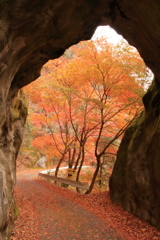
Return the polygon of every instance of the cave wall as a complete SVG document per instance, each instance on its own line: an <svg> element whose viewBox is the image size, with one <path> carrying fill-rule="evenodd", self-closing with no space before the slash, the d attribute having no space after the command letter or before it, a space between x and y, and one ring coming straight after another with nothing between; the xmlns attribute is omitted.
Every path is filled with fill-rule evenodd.
<svg viewBox="0 0 160 240"><path fill-rule="evenodd" d="M159 83L155 78L143 99L145 109L140 116L126 131L117 154L117 158L112 175L110 179L110 195L114 203L122 205L124 209L147 221L158 229L160 230L160 104L160 92Z"/></svg>
<svg viewBox="0 0 160 240"><path fill-rule="evenodd" d="M44 0L16 0L12 1L0 0L0 110L0 185L1 189L0 200L0 224L1 238L4 239L5 233L8 237L11 230L11 226L15 215L15 205L13 197L13 187L15 183L15 161L22 138L23 128L27 114L26 103L22 95L17 95L17 91L24 86L33 81L39 76L40 70L43 64L49 60L59 57L63 53L65 49L81 40L86 40L90 38L98 25L110 25L127 39L129 43L137 48L147 65L151 68L154 73L156 78L156 82L160 82L160 60L159 56L160 36L160 3L156 0L82 0L79 1L75 0ZM146 141L145 129L143 123L141 127L142 140L139 144L145 151L150 163L145 173L151 178L151 175L156 175L159 173L149 170L154 168L153 153L156 145L158 153L158 128L154 133L149 145L145 145ZM122 196L118 195L118 185L117 181L124 181L123 173L119 178L116 177L119 166L120 159L118 156L111 182L111 196L114 201L124 205L121 200ZM122 173L126 171L128 159L127 151L130 150L130 159L134 157L132 148L125 145L120 147L119 154L125 152L124 156L125 160L123 165L124 167ZM150 118L150 127L156 125L158 118ZM129 129L125 134L128 138L137 134L136 132L132 135ZM153 87L153 93L159 89L159 85L157 83L156 90ZM152 98L152 94L151 93L147 99L148 103ZM151 104L149 112L155 111ZM150 181L150 186L154 186L155 181ZM145 108L143 117L148 116ZM133 212L132 208L127 207L127 210ZM140 177L142 182L143 175L139 172ZM134 128L140 128L138 123ZM12 111L15 105L16 112ZM126 191L133 192L130 190L126 187ZM159 102L157 97L155 102ZM17 118L13 117L14 113ZM138 164L133 167L138 167ZM125 136L123 141L125 143ZM155 185L157 189L158 185Z"/></svg>
<svg viewBox="0 0 160 240"><path fill-rule="evenodd" d="M0 132L1 136L0 141L0 239L6 240L6 236L10 235L12 229L13 223L16 219L17 215L17 207L15 201L13 197L13 192L16 179L16 159L22 142L23 136L24 125L26 120L28 106L27 101L24 96L21 89L16 95L11 103L7 107L6 112L6 116L3 115L1 119L1 127Z"/></svg>

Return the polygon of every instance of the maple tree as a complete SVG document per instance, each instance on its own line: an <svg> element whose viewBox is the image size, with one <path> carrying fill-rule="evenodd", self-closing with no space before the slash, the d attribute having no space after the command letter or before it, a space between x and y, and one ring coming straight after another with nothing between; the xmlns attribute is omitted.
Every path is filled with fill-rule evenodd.
<svg viewBox="0 0 160 240"><path fill-rule="evenodd" d="M79 181L80 172L84 162L89 164L91 159L96 159L96 168L89 189L86 193L91 193L100 168L103 162L108 156L115 155L122 135L127 127L139 113L142 107L141 98L144 92L142 87L142 83L148 74L148 70L138 54L128 45L124 43L117 46L111 45L105 39L101 39L94 41L82 42L77 45L72 47L70 51L73 52L69 56L66 54L60 58L53 61L49 61L42 69L42 74L39 80L26 87L26 91L30 98L33 111L31 119L32 123L39 129L38 134L31 143L50 157L56 156L58 160L56 171L57 176L58 170L62 162L67 160L70 171L67 176L71 177L73 172L77 172L76 180Z"/></svg>

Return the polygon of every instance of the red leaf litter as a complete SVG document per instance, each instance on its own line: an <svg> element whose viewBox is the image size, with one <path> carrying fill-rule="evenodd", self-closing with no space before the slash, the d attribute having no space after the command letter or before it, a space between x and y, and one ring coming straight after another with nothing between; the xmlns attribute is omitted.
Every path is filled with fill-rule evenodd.
<svg viewBox="0 0 160 240"><path fill-rule="evenodd" d="M31 201L29 201L20 189L16 186L15 189L15 197L16 203L18 206L18 219L16 220L12 235L11 235L10 239L13 240L25 240L30 239L37 240L39 239L38 234L38 229L37 227L38 223L38 219L36 222L36 218L38 218L34 206Z"/></svg>
<svg viewBox="0 0 160 240"><path fill-rule="evenodd" d="M150 225L144 221L123 210L122 207L112 203L109 196L108 192L89 194L91 195L81 195L77 193L67 189L60 187L56 186L52 183L48 182L44 180L35 179L33 180L37 185L37 183L49 190L59 194L64 198L69 200L75 203L85 209L93 213L100 219L110 227L115 228L119 236L123 236L128 240L136 240L134 239L143 240L160 240L160 232ZM15 224L12 235L10 239L13 240L28 240L30 239L35 240L40 239L39 236L38 226L39 222L39 217L35 207L32 203L31 199L29 199L18 186L16 186L15 191L15 195L16 201L18 205L19 211L19 216ZM46 202L46 207L50 204ZM48 233L44 232L44 236ZM38 197L36 194L36 200ZM44 238L45 239L51 239L49 238ZM41 201L41 199L38 200Z"/></svg>

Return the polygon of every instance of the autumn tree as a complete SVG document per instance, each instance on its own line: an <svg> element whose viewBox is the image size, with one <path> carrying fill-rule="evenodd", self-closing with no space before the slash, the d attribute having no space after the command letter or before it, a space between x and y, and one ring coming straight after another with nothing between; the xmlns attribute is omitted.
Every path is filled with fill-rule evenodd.
<svg viewBox="0 0 160 240"><path fill-rule="evenodd" d="M148 71L137 52L124 43L118 46L113 46L103 39L95 41L82 42L71 48L72 54L70 57L64 56L57 60L51 61L44 67L39 81L26 88L27 93L31 95L31 101L36 113L33 118L33 122L36 124L41 124L41 128L45 132L41 135L33 140L33 144L41 145L41 139L46 148L50 145L50 153L56 155L59 159L57 169L64 159L68 159L69 168L76 170L79 164L76 180L79 181L79 177L83 163L89 159L89 154L96 159L97 166L89 189L86 193L90 193L92 191L96 178L105 155L116 154L117 146L114 142L119 142L123 133L127 127L139 113L142 105L140 98L144 92L141 82L147 77ZM36 104L33 104L35 98L39 99ZM37 117L42 117L39 123Z"/></svg>
<svg viewBox="0 0 160 240"><path fill-rule="evenodd" d="M108 149L111 151L114 147L114 142L121 137L127 127L139 113L141 108L140 97L141 93L141 89L137 82L144 78L147 74L145 66L137 56L132 57L132 65L129 57L129 47L124 49L122 55L121 49L116 49L116 53L112 50L110 45L104 44L99 44L92 42L89 42L87 47L82 46L78 56L82 56L81 67L81 78L86 80L89 84L89 89L91 89L93 97L92 99L87 99L87 101L94 103L94 116L92 120L92 126L96 126L96 131L92 135L95 146L94 152L96 157L97 165L90 188L86 193L90 193L94 185L101 163L101 159ZM101 46L101 50L97 48L97 45ZM85 60L83 57L84 51L85 53ZM81 50L85 48L85 51ZM105 55L107 51L107 57Z"/></svg>
<svg viewBox="0 0 160 240"><path fill-rule="evenodd" d="M38 104L32 104L31 108L33 109L32 117L32 121L36 127L39 127L39 135L33 139L32 144L36 147L40 149L47 155L52 158L53 154L58 159L58 163L56 168L55 175L57 176L59 168L61 164L66 156L72 145L74 140L74 136L71 131L70 121L67 115L67 109L66 102L61 92L56 86L53 90L46 87L45 92L41 92L38 96L37 94L38 99L37 100ZM29 93L31 98L35 98L36 92L37 90L36 87L31 89ZM41 86L45 87L42 83ZM31 91L33 95L31 96ZM40 91L40 87L39 88Z"/></svg>

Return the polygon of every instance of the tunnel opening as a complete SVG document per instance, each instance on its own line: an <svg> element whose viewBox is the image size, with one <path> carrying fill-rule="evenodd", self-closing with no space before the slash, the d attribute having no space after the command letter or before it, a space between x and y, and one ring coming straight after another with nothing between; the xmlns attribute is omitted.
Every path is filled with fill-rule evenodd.
<svg viewBox="0 0 160 240"><path fill-rule="evenodd" d="M64 55L58 59L49 61L42 69L40 78L25 88L26 95L30 102L29 116L27 121L24 139L17 162L17 167L25 162L26 166L33 167L40 166L45 168L51 166L55 168L55 175L58 176L59 167L68 167L67 171L60 171L59 176L78 181L87 181L90 185L90 193L94 187L94 191L103 191L108 190L108 182L113 169L118 149L124 132L127 128L138 115L142 109L142 104L141 99L151 81L152 75L135 49L129 45L126 41L111 28L107 26L98 28L90 41L82 42L65 51ZM84 164L90 167L83 170ZM64 184L60 184L66 187L70 187Z"/></svg>

